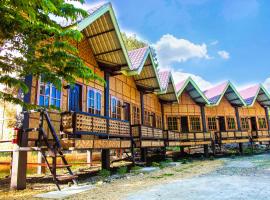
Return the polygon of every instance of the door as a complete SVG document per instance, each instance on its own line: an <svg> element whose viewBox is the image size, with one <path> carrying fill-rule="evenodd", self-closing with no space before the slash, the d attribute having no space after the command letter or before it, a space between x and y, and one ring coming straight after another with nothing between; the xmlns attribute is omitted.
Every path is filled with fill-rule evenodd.
<svg viewBox="0 0 270 200"><path fill-rule="evenodd" d="M225 117L221 116L218 117L219 126L219 130L222 132L226 131Z"/></svg>
<svg viewBox="0 0 270 200"><path fill-rule="evenodd" d="M184 133L188 133L189 132L188 121L188 117L186 116L182 116L180 119L181 127L181 131Z"/></svg>
<svg viewBox="0 0 270 200"><path fill-rule="evenodd" d="M251 122L251 130L253 131L257 131L257 128L256 117L252 117L250 118Z"/></svg>
<svg viewBox="0 0 270 200"><path fill-rule="evenodd" d="M82 86L77 84L73 85L75 86L71 86L69 94L69 110L72 111L82 111Z"/></svg>
<svg viewBox="0 0 270 200"><path fill-rule="evenodd" d="M155 128L156 128L156 117L155 113L153 113L151 114L152 122L152 127Z"/></svg>
<svg viewBox="0 0 270 200"><path fill-rule="evenodd" d="M131 117L130 106L130 104L126 102L123 103L124 113L124 120L129 121L130 121Z"/></svg>

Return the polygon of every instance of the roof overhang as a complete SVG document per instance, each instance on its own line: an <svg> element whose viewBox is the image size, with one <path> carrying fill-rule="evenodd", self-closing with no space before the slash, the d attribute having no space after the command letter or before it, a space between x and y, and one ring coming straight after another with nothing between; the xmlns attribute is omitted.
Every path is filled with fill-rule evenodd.
<svg viewBox="0 0 270 200"><path fill-rule="evenodd" d="M111 3L106 3L94 11L87 17L83 19L78 23L76 27L79 31L83 32L86 38L87 38L92 49L95 57L101 68L107 68L112 71L119 71L123 68L131 66L127 51L124 44L118 24L112 7Z"/></svg>
<svg viewBox="0 0 270 200"><path fill-rule="evenodd" d="M246 103L247 106L250 107L254 106L255 102L257 101L261 106L265 107L269 107L270 105L270 95L269 93L264 86L260 84L254 96L250 97L246 99L244 99Z"/></svg>
<svg viewBox="0 0 270 200"><path fill-rule="evenodd" d="M222 93L208 100L211 102L217 102L215 103L210 103L210 106L215 106L219 105L223 97L224 97L229 101L232 106L237 107L246 106L246 104L242 97L238 92L231 82L228 82Z"/></svg>
<svg viewBox="0 0 270 200"><path fill-rule="evenodd" d="M165 88L162 88L162 92L161 90L158 94L160 100L164 102L171 102L169 103L175 102L179 102L177 94L175 85L171 72L169 72L169 75L167 81L166 79L167 83L165 84Z"/></svg>
<svg viewBox="0 0 270 200"><path fill-rule="evenodd" d="M197 85L193 80L193 79L189 77L186 81L185 80L179 89L178 93L177 91L178 98L183 92L187 92L189 95L193 100L195 102L198 104L202 104L207 105L209 104L209 102L208 100L200 89Z"/></svg>

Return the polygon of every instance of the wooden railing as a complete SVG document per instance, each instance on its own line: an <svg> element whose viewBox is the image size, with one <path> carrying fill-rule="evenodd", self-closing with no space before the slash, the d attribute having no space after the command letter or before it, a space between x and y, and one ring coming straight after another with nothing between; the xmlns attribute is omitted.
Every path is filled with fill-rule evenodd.
<svg viewBox="0 0 270 200"><path fill-rule="evenodd" d="M224 140L232 140L249 139L250 137L249 132L247 131L217 131L219 132L215 132L215 142L217 143L221 143L223 139Z"/></svg>
<svg viewBox="0 0 270 200"><path fill-rule="evenodd" d="M208 141L212 140L212 137L210 132L197 132L181 133L181 132L165 130L164 133L165 138L169 141Z"/></svg>
<svg viewBox="0 0 270 200"><path fill-rule="evenodd" d="M256 130L258 131L254 131L250 132L252 133L252 138L259 138L270 137L270 132L267 130Z"/></svg>
<svg viewBox="0 0 270 200"><path fill-rule="evenodd" d="M143 125L131 125L131 129L132 135L134 138L149 139L164 139L163 134L163 133L162 129L155 128Z"/></svg>
<svg viewBox="0 0 270 200"><path fill-rule="evenodd" d="M89 113L81 112L66 112L61 114L61 129L64 133L71 134L87 134L101 136L124 137L130 137L130 123L127 121L116 119L111 118L107 118L103 116L95 115Z"/></svg>

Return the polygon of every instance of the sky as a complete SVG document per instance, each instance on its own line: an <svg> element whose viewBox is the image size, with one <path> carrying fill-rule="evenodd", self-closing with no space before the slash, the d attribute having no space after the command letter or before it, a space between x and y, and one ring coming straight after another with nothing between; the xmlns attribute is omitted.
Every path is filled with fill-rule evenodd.
<svg viewBox="0 0 270 200"><path fill-rule="evenodd" d="M270 0L111 0L121 30L130 34L135 34L139 38L146 41L156 49L159 61L159 67L162 69L169 69L173 71L174 77L176 83L189 76L191 76L203 90L226 80L230 80L240 89L256 83L264 83L270 89ZM101 2L96 0L93 1L87 0L86 4Z"/></svg>

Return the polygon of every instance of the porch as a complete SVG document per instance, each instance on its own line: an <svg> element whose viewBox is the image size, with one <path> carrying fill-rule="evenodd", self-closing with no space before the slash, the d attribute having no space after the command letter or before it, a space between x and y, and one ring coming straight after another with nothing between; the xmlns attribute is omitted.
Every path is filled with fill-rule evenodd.
<svg viewBox="0 0 270 200"><path fill-rule="evenodd" d="M255 142L266 142L270 141L270 131L266 130L256 130L258 131L253 131L251 132L252 136L252 141Z"/></svg>
<svg viewBox="0 0 270 200"><path fill-rule="evenodd" d="M215 143L218 144L224 144L241 143L246 143L250 141L250 135L248 131L217 131L219 132L215 132Z"/></svg>

